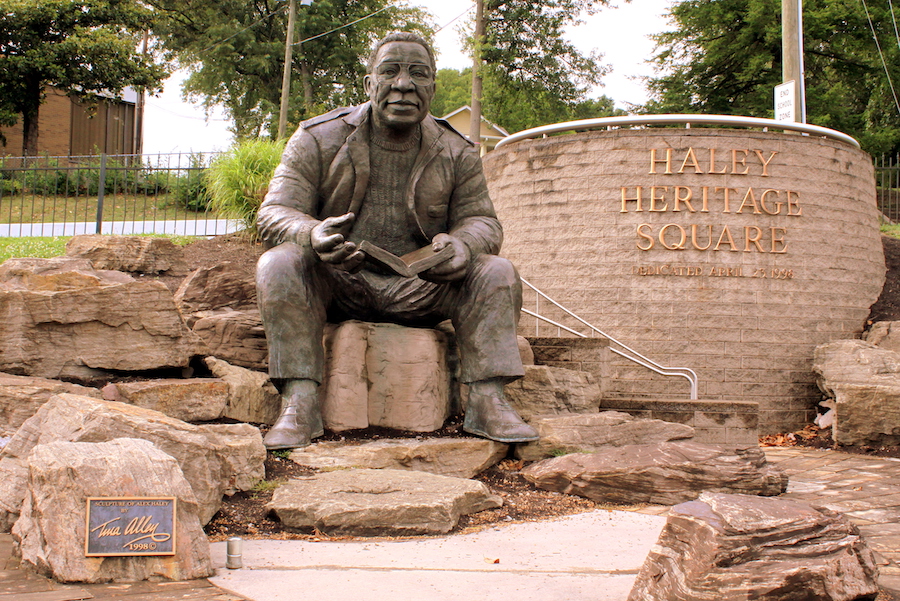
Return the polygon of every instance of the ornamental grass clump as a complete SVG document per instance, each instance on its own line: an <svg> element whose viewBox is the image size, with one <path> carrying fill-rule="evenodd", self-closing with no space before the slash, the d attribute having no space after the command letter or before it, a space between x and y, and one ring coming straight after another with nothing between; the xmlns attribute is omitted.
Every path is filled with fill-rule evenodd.
<svg viewBox="0 0 900 601"><path fill-rule="evenodd" d="M214 160L207 171L207 186L211 197L210 208L221 216L241 222L246 233L252 237L256 238L256 217L270 181L283 153L286 140L274 141L259 139L250 139L237 143L229 150Z"/></svg>

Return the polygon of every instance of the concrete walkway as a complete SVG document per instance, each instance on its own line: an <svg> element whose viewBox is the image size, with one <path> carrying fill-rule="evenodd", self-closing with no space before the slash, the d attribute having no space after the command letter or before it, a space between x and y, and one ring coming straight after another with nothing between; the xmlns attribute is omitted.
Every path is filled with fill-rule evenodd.
<svg viewBox="0 0 900 601"><path fill-rule="evenodd" d="M256 540L243 542L243 569L225 570L225 543L213 543L213 561L219 573L210 582L226 590L254 601L290 601L300 598L327 598L331 601L357 601L361 599L410 598L420 601L445 601L513 598L519 601L544 601L549 599L625 601L641 565L664 524L667 507L653 506L631 511L597 511L548 521L498 526L477 533L396 541L324 542ZM900 597L900 460L870 457L803 448L765 448L767 458L790 474L790 485L785 497L825 506L847 515L859 528L878 558L882 586Z"/></svg>

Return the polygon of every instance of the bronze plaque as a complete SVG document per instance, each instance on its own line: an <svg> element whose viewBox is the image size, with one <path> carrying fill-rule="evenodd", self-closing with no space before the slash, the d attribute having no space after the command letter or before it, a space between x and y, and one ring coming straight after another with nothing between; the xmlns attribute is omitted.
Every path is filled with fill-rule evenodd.
<svg viewBox="0 0 900 601"><path fill-rule="evenodd" d="M175 555L175 522L176 498L172 497L96 498L87 498L85 556L118 556Z"/></svg>

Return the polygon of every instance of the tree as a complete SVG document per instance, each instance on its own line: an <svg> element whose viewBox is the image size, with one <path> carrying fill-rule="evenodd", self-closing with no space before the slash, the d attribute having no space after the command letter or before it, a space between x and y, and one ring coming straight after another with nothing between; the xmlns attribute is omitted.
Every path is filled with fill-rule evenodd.
<svg viewBox="0 0 900 601"><path fill-rule="evenodd" d="M657 53L654 57L660 75L649 80L652 100L642 109L646 112L733 114L771 118L773 114L773 89L781 80L781 0L684 0L672 7L671 16L675 29L656 36ZM856 137L868 152L883 152L900 149L900 111L889 83L864 8L858 0L804 0L804 35L808 122L840 130ZM900 84L900 55L890 8L869 2L869 11L894 84Z"/></svg>
<svg viewBox="0 0 900 601"><path fill-rule="evenodd" d="M220 104L233 121L233 131L238 139L256 137L266 130L273 136L277 130L288 4L283 0L144 0L157 11L160 19L155 31L165 51L191 72L184 85L185 96L199 100L207 109ZM293 72L288 121L293 124L332 108L353 104L365 99L361 83L370 49L377 40L399 27L431 37L431 30L421 9L392 6L390 0L316 0L309 6L298 6L297 30L293 39L299 41L308 40L294 47ZM372 14L377 14L347 27L342 27Z"/></svg>
<svg viewBox="0 0 900 601"><path fill-rule="evenodd" d="M579 14L593 14L608 2L603 0L485 0L486 35L481 54L484 64L484 112L486 117L513 131L569 119L578 104L585 101L590 88L598 83L608 69L599 62L600 56L594 53L586 56L565 39L564 28L579 23Z"/></svg>
<svg viewBox="0 0 900 601"><path fill-rule="evenodd" d="M471 95L472 73L471 67L461 70L444 68L437 71L436 78L436 92L431 107L432 115L442 117L459 108L470 104Z"/></svg>
<svg viewBox="0 0 900 601"><path fill-rule="evenodd" d="M51 85L74 98L92 100L101 92L118 94L126 86L158 88L166 73L163 67L153 61L152 56L137 53L140 36L152 15L135 0L0 0L0 124L13 125L21 114L23 126L23 156L34 156L38 150L38 119L46 88Z"/></svg>

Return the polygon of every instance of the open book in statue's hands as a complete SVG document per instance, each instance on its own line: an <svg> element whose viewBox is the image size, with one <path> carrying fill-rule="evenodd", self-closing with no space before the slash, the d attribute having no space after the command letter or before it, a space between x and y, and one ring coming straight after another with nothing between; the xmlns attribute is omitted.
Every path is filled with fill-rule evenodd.
<svg viewBox="0 0 900 601"><path fill-rule="evenodd" d="M357 248L366 255L366 262L376 265L391 273L405 277L415 277L420 273L454 257L455 251L451 245L445 246L442 250L435 252L430 244L415 251L399 256L393 254L367 241L362 241Z"/></svg>

